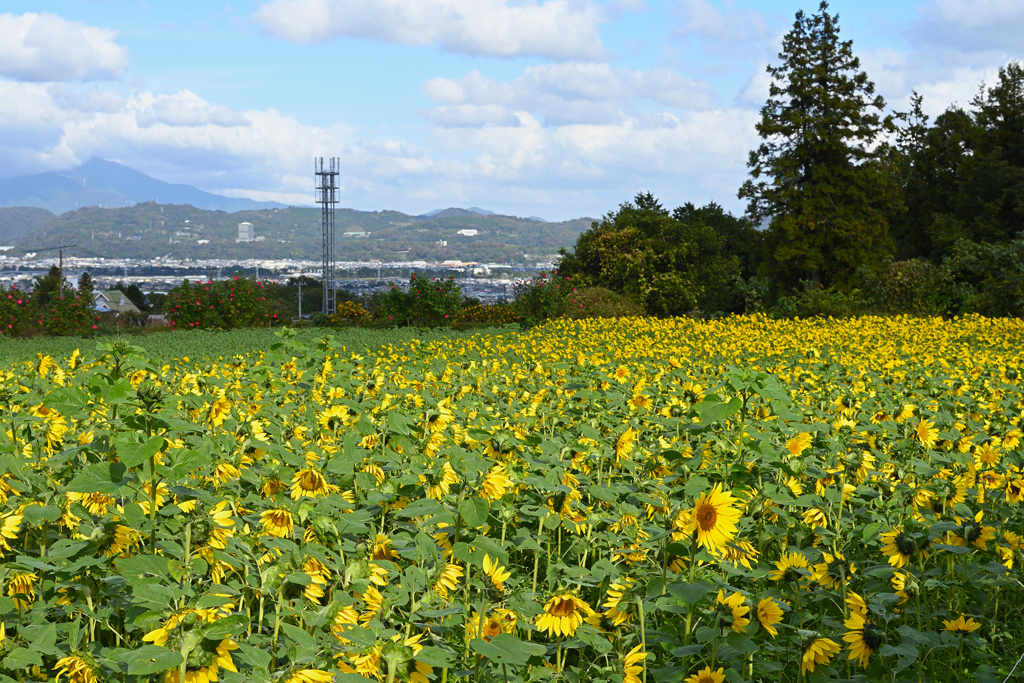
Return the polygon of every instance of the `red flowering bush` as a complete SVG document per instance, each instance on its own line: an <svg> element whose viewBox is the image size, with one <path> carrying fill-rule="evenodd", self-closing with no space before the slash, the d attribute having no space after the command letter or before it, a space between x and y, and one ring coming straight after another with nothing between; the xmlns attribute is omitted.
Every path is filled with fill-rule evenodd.
<svg viewBox="0 0 1024 683"><path fill-rule="evenodd" d="M271 326L277 322L277 315L273 312L262 283L237 276L230 280L191 283L187 280L169 293L165 307L170 324L177 329L230 329Z"/></svg>
<svg viewBox="0 0 1024 683"><path fill-rule="evenodd" d="M32 312L31 297L20 290L15 285L9 289L0 287L0 335L9 336L15 336L23 334L32 321Z"/></svg>

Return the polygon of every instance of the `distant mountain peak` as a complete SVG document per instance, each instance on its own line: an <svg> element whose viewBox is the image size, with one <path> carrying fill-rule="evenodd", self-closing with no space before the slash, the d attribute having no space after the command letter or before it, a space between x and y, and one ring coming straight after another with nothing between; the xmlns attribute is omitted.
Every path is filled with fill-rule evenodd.
<svg viewBox="0 0 1024 683"><path fill-rule="evenodd" d="M438 217L452 217L472 215L480 215L485 216L498 215L494 212L476 207L470 207L466 209L455 207L450 207L446 209L437 209L430 212L418 215L417 218L426 219Z"/></svg>
<svg viewBox="0 0 1024 683"><path fill-rule="evenodd" d="M43 208L59 215L85 206L122 207L150 200L165 204L189 204L198 208L231 212L267 208L281 208L285 205L274 202L258 202L248 199L227 197L207 192L192 186L161 181L122 164L93 156L82 164L69 170L51 172L0 180L0 206L27 206Z"/></svg>

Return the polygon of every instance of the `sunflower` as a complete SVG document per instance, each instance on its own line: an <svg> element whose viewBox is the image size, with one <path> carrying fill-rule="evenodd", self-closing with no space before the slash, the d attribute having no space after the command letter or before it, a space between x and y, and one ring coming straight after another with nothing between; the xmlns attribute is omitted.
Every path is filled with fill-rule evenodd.
<svg viewBox="0 0 1024 683"><path fill-rule="evenodd" d="M963 520L959 517L955 518L956 523L962 524L958 532L951 532L950 544L960 546L972 545L980 550L987 550L987 541L995 539L997 530L991 526L982 526L984 511L979 511L975 516L973 522Z"/></svg>
<svg viewBox="0 0 1024 683"><path fill-rule="evenodd" d="M79 656L71 655L58 660L52 670L59 670L56 677L56 683L60 683L62 676L66 676L68 683L99 683L100 680L91 665Z"/></svg>
<svg viewBox="0 0 1024 683"><path fill-rule="evenodd" d="M774 626L781 622L783 617L783 612L781 606L773 599L769 597L761 600L758 604L756 612L756 617L761 625L773 638L777 636L777 630Z"/></svg>
<svg viewBox="0 0 1024 683"><path fill-rule="evenodd" d="M485 617L481 626L479 613L474 612L466 624L468 639L481 638L488 642L494 637L502 633L514 634L518 619L513 611L505 609L494 609L492 615Z"/></svg>
<svg viewBox="0 0 1024 683"><path fill-rule="evenodd" d="M965 618L962 614L953 620L943 620L944 630L959 636L966 636L980 629L981 624L972 618Z"/></svg>
<svg viewBox="0 0 1024 683"><path fill-rule="evenodd" d="M900 572L895 572L890 581L896 594L900 599L899 605L906 603L910 597L916 595L918 588L916 578L911 574L907 574Z"/></svg>
<svg viewBox="0 0 1024 683"><path fill-rule="evenodd" d="M774 581L780 581L789 584L796 582L807 582L810 572L810 564L806 556L799 552L791 552L789 553L784 553L776 563L775 568L769 573L769 577Z"/></svg>
<svg viewBox="0 0 1024 683"><path fill-rule="evenodd" d="M722 683L725 679L724 668L720 668L714 671L712 671L709 665L703 669L698 671L694 674L685 679L684 683Z"/></svg>
<svg viewBox="0 0 1024 683"><path fill-rule="evenodd" d="M888 555L889 564L897 568L903 568L918 551L917 543L905 532L902 525L880 535L883 544L881 550L884 555Z"/></svg>
<svg viewBox="0 0 1024 683"><path fill-rule="evenodd" d="M450 408L450 399L445 399L437 405L436 409L429 410L425 413L423 426L425 430L434 433L442 431L456 419Z"/></svg>
<svg viewBox="0 0 1024 683"><path fill-rule="evenodd" d="M719 590L716 600L716 604L723 606L726 619L725 623L736 633L743 633L750 620L747 616L750 609L745 603L743 595L736 591L726 598L723 590Z"/></svg>
<svg viewBox="0 0 1024 683"><path fill-rule="evenodd" d="M835 590L841 589L845 578L847 582L856 571L856 564L845 559L844 555L838 552L834 555L824 551L823 556L824 562L815 565L812 578L823 586Z"/></svg>
<svg viewBox="0 0 1024 683"><path fill-rule="evenodd" d="M310 578L310 583L305 586L303 592L305 597L312 602L319 605L324 595L323 587L327 585L327 581L331 576L330 570L318 560L314 558L309 558L303 565L303 572L307 574Z"/></svg>
<svg viewBox="0 0 1024 683"><path fill-rule="evenodd" d="M231 404L227 399L225 394L222 391L208 410L207 419L208 423L215 427L220 427L223 423L226 417L230 414L231 408Z"/></svg>
<svg viewBox="0 0 1024 683"><path fill-rule="evenodd" d="M816 637L805 646L802 656L801 673L806 673L815 671L815 666L820 665L828 665L834 655L840 651L840 645L827 638Z"/></svg>
<svg viewBox="0 0 1024 683"><path fill-rule="evenodd" d="M286 683L331 683L334 679L334 675L326 671L315 669L304 669L296 672L294 675L287 679Z"/></svg>
<svg viewBox="0 0 1024 683"><path fill-rule="evenodd" d="M293 519L292 515L289 511L281 509L271 509L261 513L261 524L264 534L284 538L290 538L292 534Z"/></svg>
<svg viewBox="0 0 1024 683"><path fill-rule="evenodd" d="M451 486L459 481L458 476L454 469L447 460L442 463L440 472L430 472L425 475L419 475L419 480L426 490L427 496L436 500L440 500L449 493Z"/></svg>
<svg viewBox="0 0 1024 683"><path fill-rule="evenodd" d="M630 371L628 367L624 365L620 365L614 372L612 376L618 383L623 384L627 382L630 376Z"/></svg>
<svg viewBox="0 0 1024 683"><path fill-rule="evenodd" d="M858 612L851 612L850 617L843 623L848 630L842 639L849 644L848 660L857 662L863 668L867 667L870 656L880 648L884 641L882 633L866 619L864 615Z"/></svg>
<svg viewBox="0 0 1024 683"><path fill-rule="evenodd" d="M0 525L0 546L9 551L12 549L7 542L7 538L13 540L17 539L23 517L21 514L8 513L2 517L2 525Z"/></svg>
<svg viewBox="0 0 1024 683"><path fill-rule="evenodd" d="M813 437L810 432L801 432L787 441L786 448L791 457L797 457L810 446Z"/></svg>
<svg viewBox="0 0 1024 683"><path fill-rule="evenodd" d="M932 421L925 419L919 422L914 431L915 436L925 449L930 449L934 447L938 439L939 430Z"/></svg>
<svg viewBox="0 0 1024 683"><path fill-rule="evenodd" d="M802 517L805 523L806 524L813 529L816 528L827 528L828 525L826 516L824 512L818 508L814 507L808 509L803 513Z"/></svg>
<svg viewBox="0 0 1024 683"><path fill-rule="evenodd" d="M494 585L497 590L504 591L503 582L509 579L511 574L504 566L500 566L497 559L492 560L486 553L483 559L483 568L484 572Z"/></svg>
<svg viewBox="0 0 1024 683"><path fill-rule="evenodd" d="M632 588L634 581L628 577L622 577L621 582L612 582L609 586L607 592L607 600L602 606L605 610L603 616L613 627L617 627L632 620L632 611L623 606L623 609L619 609L625 595Z"/></svg>
<svg viewBox="0 0 1024 683"><path fill-rule="evenodd" d="M751 571L757 563L758 551L749 542L743 541L734 541L722 548L711 552L712 556L721 561L726 562L730 562L735 566L741 565Z"/></svg>
<svg viewBox="0 0 1024 683"><path fill-rule="evenodd" d="M624 674L623 683L640 683L644 665L640 663L647 658L647 653L641 651L643 647L643 642L632 649L626 654L624 664Z"/></svg>
<svg viewBox="0 0 1024 683"><path fill-rule="evenodd" d="M185 679L185 683L203 683L217 681L220 668L237 673L237 669L233 662L231 651L239 648L233 640L226 639L218 642L215 647L207 640L203 640L201 646L194 649L189 655ZM179 670L175 668L170 670L165 674L164 683L180 683Z"/></svg>
<svg viewBox="0 0 1024 683"><path fill-rule="evenodd" d="M329 491L329 487L323 475L317 470L310 468L306 468L296 472L293 476L291 484L291 499L296 500L304 496L314 498L328 495Z"/></svg>
<svg viewBox="0 0 1024 683"><path fill-rule="evenodd" d="M720 484L716 484L711 491L702 493L696 501L691 513L691 528L696 532L699 545L711 551L724 547L735 537L737 524L741 515L740 509L734 506L735 499L730 492L722 492Z"/></svg>
<svg viewBox="0 0 1024 683"><path fill-rule="evenodd" d="M371 554L371 559L376 560L386 560L390 561L399 559L398 552L394 549L392 540L388 536L381 534L377 534Z"/></svg>
<svg viewBox="0 0 1024 683"><path fill-rule="evenodd" d="M456 591L460 580L463 575L464 571L458 564L447 563L442 571L440 577L436 582L433 588L439 595L442 599L446 599L449 591Z"/></svg>
<svg viewBox="0 0 1024 683"><path fill-rule="evenodd" d="M537 619L536 626L539 630L557 636L573 636L576 630L586 617L594 613L588 604L570 593L564 593L550 598L544 606L544 613Z"/></svg>
<svg viewBox="0 0 1024 683"><path fill-rule="evenodd" d="M485 477L482 485L481 496L487 500L492 502L501 499L512 487L512 483L503 464L493 466Z"/></svg>
<svg viewBox="0 0 1024 683"><path fill-rule="evenodd" d="M21 573L12 577L8 583L7 590L7 595L12 598L19 610L25 610L30 609L35 599L34 590L35 584L38 579L35 573Z"/></svg>
<svg viewBox="0 0 1024 683"><path fill-rule="evenodd" d="M349 412L348 408L342 405L335 405L329 407L321 413L317 418L318 424L324 432L333 433L345 426L349 417Z"/></svg>
<svg viewBox="0 0 1024 683"><path fill-rule="evenodd" d="M387 664L388 678L398 680L409 681L409 683L429 683L429 677L433 671L432 666L414 659L424 647L418 642L424 634L419 634L409 637L404 637L400 634L397 634L379 648L380 658Z"/></svg>
<svg viewBox="0 0 1024 683"><path fill-rule="evenodd" d="M616 460L618 460L629 457L634 449L637 436L637 431L632 427L628 427L619 437L616 442L615 449Z"/></svg>

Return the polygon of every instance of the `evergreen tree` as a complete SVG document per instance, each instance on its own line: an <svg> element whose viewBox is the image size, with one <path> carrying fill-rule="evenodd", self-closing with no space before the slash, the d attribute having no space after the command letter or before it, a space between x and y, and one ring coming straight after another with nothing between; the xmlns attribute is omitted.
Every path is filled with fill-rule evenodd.
<svg viewBox="0 0 1024 683"><path fill-rule="evenodd" d="M83 293L87 292L92 293L95 287L94 281L88 271L83 271L79 277L78 286L79 291Z"/></svg>
<svg viewBox="0 0 1024 683"><path fill-rule="evenodd" d="M846 281L861 264L879 261L890 251L887 217L896 211L900 201L894 177L892 155L880 136L895 129L890 118L880 116L885 104L853 54L851 41L840 41L838 15L829 15L827 2L822 2L817 13L810 16L798 11L792 30L784 38L780 65L767 67L772 79L769 99L762 109L757 129L763 143L749 154L750 177L741 188L738 197L748 199L748 216L756 223L769 222L769 247L779 279L790 287L802 278L825 284Z"/></svg>

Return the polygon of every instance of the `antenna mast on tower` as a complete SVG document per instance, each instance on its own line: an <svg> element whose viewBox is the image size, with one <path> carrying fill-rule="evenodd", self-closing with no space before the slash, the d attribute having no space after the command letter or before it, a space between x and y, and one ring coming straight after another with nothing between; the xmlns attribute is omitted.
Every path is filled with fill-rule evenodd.
<svg viewBox="0 0 1024 683"><path fill-rule="evenodd" d="M322 212L323 268L323 290L322 311L326 316L336 312L336 292L334 247L335 243L335 205L337 201L337 180L340 169L340 159L331 157L327 168L322 157L315 160L317 203L321 204Z"/></svg>

